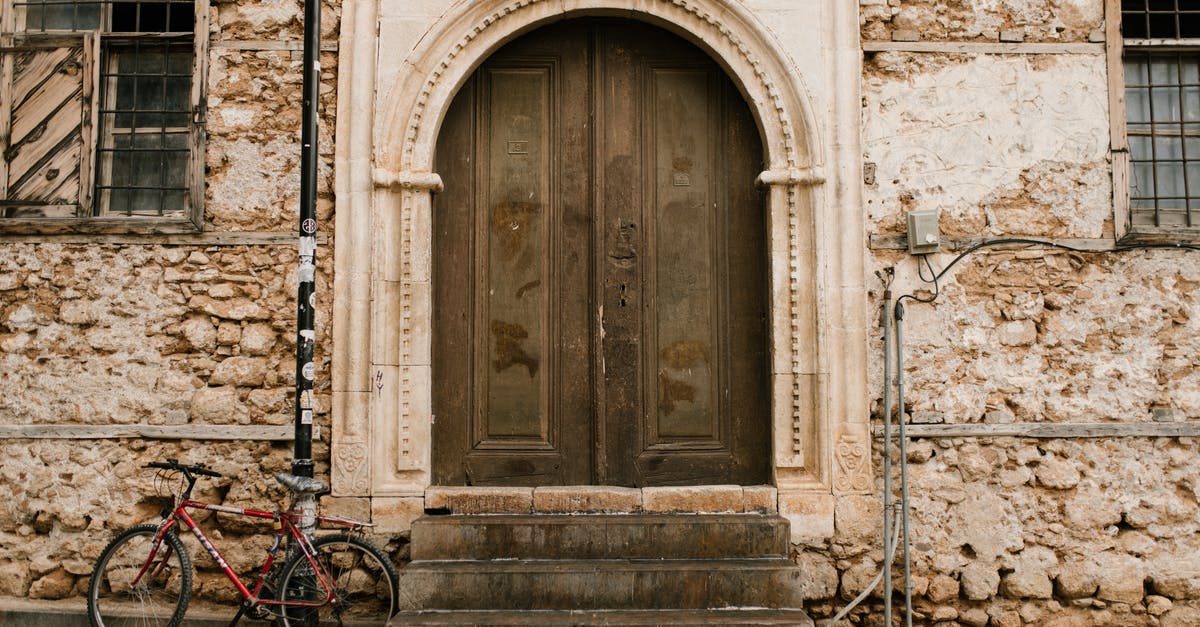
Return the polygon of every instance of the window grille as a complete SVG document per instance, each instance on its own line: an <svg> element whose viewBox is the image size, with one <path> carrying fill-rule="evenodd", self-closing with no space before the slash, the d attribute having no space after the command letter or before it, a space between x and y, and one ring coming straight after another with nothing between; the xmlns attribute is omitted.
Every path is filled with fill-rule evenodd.
<svg viewBox="0 0 1200 627"><path fill-rule="evenodd" d="M98 39L94 96L89 105L95 113L95 143L87 146L93 160L90 200L76 202L76 217L118 217L122 216L189 217L194 220L193 175L199 140L195 76L197 65L196 7L192 0L134 1L34 0L10 0L16 27L27 39L95 35ZM41 204L57 210L24 206L22 217L61 217L62 199L55 206L50 200Z"/></svg>
<svg viewBox="0 0 1200 627"><path fill-rule="evenodd" d="M1132 226L1175 227L1200 227L1200 0L1122 0L1122 33L1125 45L1124 62L1126 105L1126 126L1130 155L1130 205Z"/></svg>

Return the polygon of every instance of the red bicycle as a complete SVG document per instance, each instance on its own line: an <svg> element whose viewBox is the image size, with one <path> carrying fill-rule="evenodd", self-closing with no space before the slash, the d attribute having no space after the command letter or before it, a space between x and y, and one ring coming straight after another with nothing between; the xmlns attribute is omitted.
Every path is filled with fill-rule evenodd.
<svg viewBox="0 0 1200 627"><path fill-rule="evenodd" d="M159 469L161 479L180 478L181 492L172 491L173 502L164 507L162 522L137 525L118 534L102 552L93 571L88 590L88 612L92 627L114 627L128 625L174 627L182 622L192 594L193 575L191 560L178 534L181 526L192 532L244 599L230 626L244 616L259 620L274 620L279 627L323 625L385 625L396 610L397 574L385 552L356 534L371 524L334 516L317 515L318 524L344 528L346 532L309 539L300 531L294 496L328 492L323 482L282 472L275 478L293 494L293 505L285 512L270 512L213 505L190 499L198 476L222 477L202 464L184 465L173 459L144 466ZM205 510L272 521L276 537L254 582L247 587L190 515L188 510ZM280 548L286 546L281 568L273 569Z"/></svg>

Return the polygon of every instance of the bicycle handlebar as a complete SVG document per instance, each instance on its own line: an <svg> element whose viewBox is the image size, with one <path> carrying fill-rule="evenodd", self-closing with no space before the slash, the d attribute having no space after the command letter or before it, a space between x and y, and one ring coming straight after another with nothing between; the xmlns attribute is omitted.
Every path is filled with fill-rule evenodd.
<svg viewBox="0 0 1200 627"><path fill-rule="evenodd" d="M164 462L151 462L142 467L149 468L154 468L179 471L192 474L219 478L223 476L220 473L207 469L204 464L198 464L188 465L180 464L177 459L169 458Z"/></svg>

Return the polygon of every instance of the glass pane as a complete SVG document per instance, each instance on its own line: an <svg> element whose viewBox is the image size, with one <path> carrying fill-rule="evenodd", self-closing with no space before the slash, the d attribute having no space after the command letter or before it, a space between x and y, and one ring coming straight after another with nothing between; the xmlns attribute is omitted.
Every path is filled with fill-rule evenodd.
<svg viewBox="0 0 1200 627"><path fill-rule="evenodd" d="M1183 143L1181 137L1169 137L1159 136L1154 139L1155 147L1155 158L1160 161L1169 160L1181 160L1183 157Z"/></svg>
<svg viewBox="0 0 1200 627"><path fill-rule="evenodd" d="M26 5L25 31L43 31L64 30L73 31L96 30L100 28L101 2L72 2L68 0L35 0Z"/></svg>
<svg viewBox="0 0 1200 627"><path fill-rule="evenodd" d="M1154 194L1153 177L1153 167L1152 163L1146 162L1135 162L1133 165L1133 174L1131 177L1131 197L1136 198L1153 198ZM1149 204L1152 208L1153 203Z"/></svg>
<svg viewBox="0 0 1200 627"><path fill-rule="evenodd" d="M112 188L107 212L130 215L159 215L170 212L182 211L185 207L188 153L186 133L165 134L151 133L147 134L117 134L112 137L112 149L104 151L111 178L104 187Z"/></svg>
<svg viewBox="0 0 1200 627"><path fill-rule="evenodd" d="M1156 169L1156 189L1157 195L1160 199L1167 198L1180 198L1184 196L1183 175L1184 171L1183 164L1179 163L1158 163Z"/></svg>
<svg viewBox="0 0 1200 627"><path fill-rule="evenodd" d="M1151 93L1152 114L1153 120L1157 122L1180 121L1179 91L1178 87L1154 87Z"/></svg>
<svg viewBox="0 0 1200 627"><path fill-rule="evenodd" d="M1150 62L1150 76L1151 82L1155 85L1176 85L1178 77L1177 63L1172 56L1162 55L1155 55Z"/></svg>
<svg viewBox="0 0 1200 627"><path fill-rule="evenodd" d="M1128 53L1126 57L1124 64L1125 81L1126 85L1147 85L1149 81L1149 68L1145 56L1132 53Z"/></svg>
<svg viewBox="0 0 1200 627"><path fill-rule="evenodd" d="M111 31L123 33L133 32L146 33L159 33L170 32L174 33L191 32L194 28L194 5L190 2L114 2L112 8L112 20Z"/></svg>
<svg viewBox="0 0 1200 627"><path fill-rule="evenodd" d="M1196 161L1186 163L1187 183L1187 195L1193 202L1200 197L1200 162Z"/></svg>
<svg viewBox="0 0 1200 627"><path fill-rule="evenodd" d="M1183 96L1184 100L1183 109L1183 115L1184 121L1193 122L1200 122L1200 85L1191 85L1183 88Z"/></svg>
<svg viewBox="0 0 1200 627"><path fill-rule="evenodd" d="M1152 158L1152 154L1151 150L1152 138L1145 136L1129 136L1129 142L1131 159L1135 161L1144 160L1148 160Z"/></svg>
<svg viewBox="0 0 1200 627"><path fill-rule="evenodd" d="M1150 96L1148 88L1131 88L1126 91L1127 113L1127 119L1130 124L1142 123L1150 121Z"/></svg>

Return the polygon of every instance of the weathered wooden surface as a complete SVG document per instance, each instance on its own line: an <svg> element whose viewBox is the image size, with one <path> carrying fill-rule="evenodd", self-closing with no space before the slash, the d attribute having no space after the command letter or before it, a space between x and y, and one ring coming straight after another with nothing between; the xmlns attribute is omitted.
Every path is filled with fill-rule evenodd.
<svg viewBox="0 0 1200 627"><path fill-rule="evenodd" d="M745 103L719 66L689 43L650 27L599 21L561 25L513 42L486 62L461 90L447 116L437 153L447 186L435 209L434 380L467 384L435 386L434 483L482 485L604 484L633 486L764 482L769 458L765 320L766 224L754 179L761 170L759 136Z"/></svg>
<svg viewBox="0 0 1200 627"><path fill-rule="evenodd" d="M1200 421L1189 422L1099 423L1021 423L999 424L912 424L906 426L908 437L915 438L1025 437L1040 438L1088 438L1111 437L1200 437ZM876 427L876 435L882 435L882 427ZM892 432L899 433L894 427Z"/></svg>

